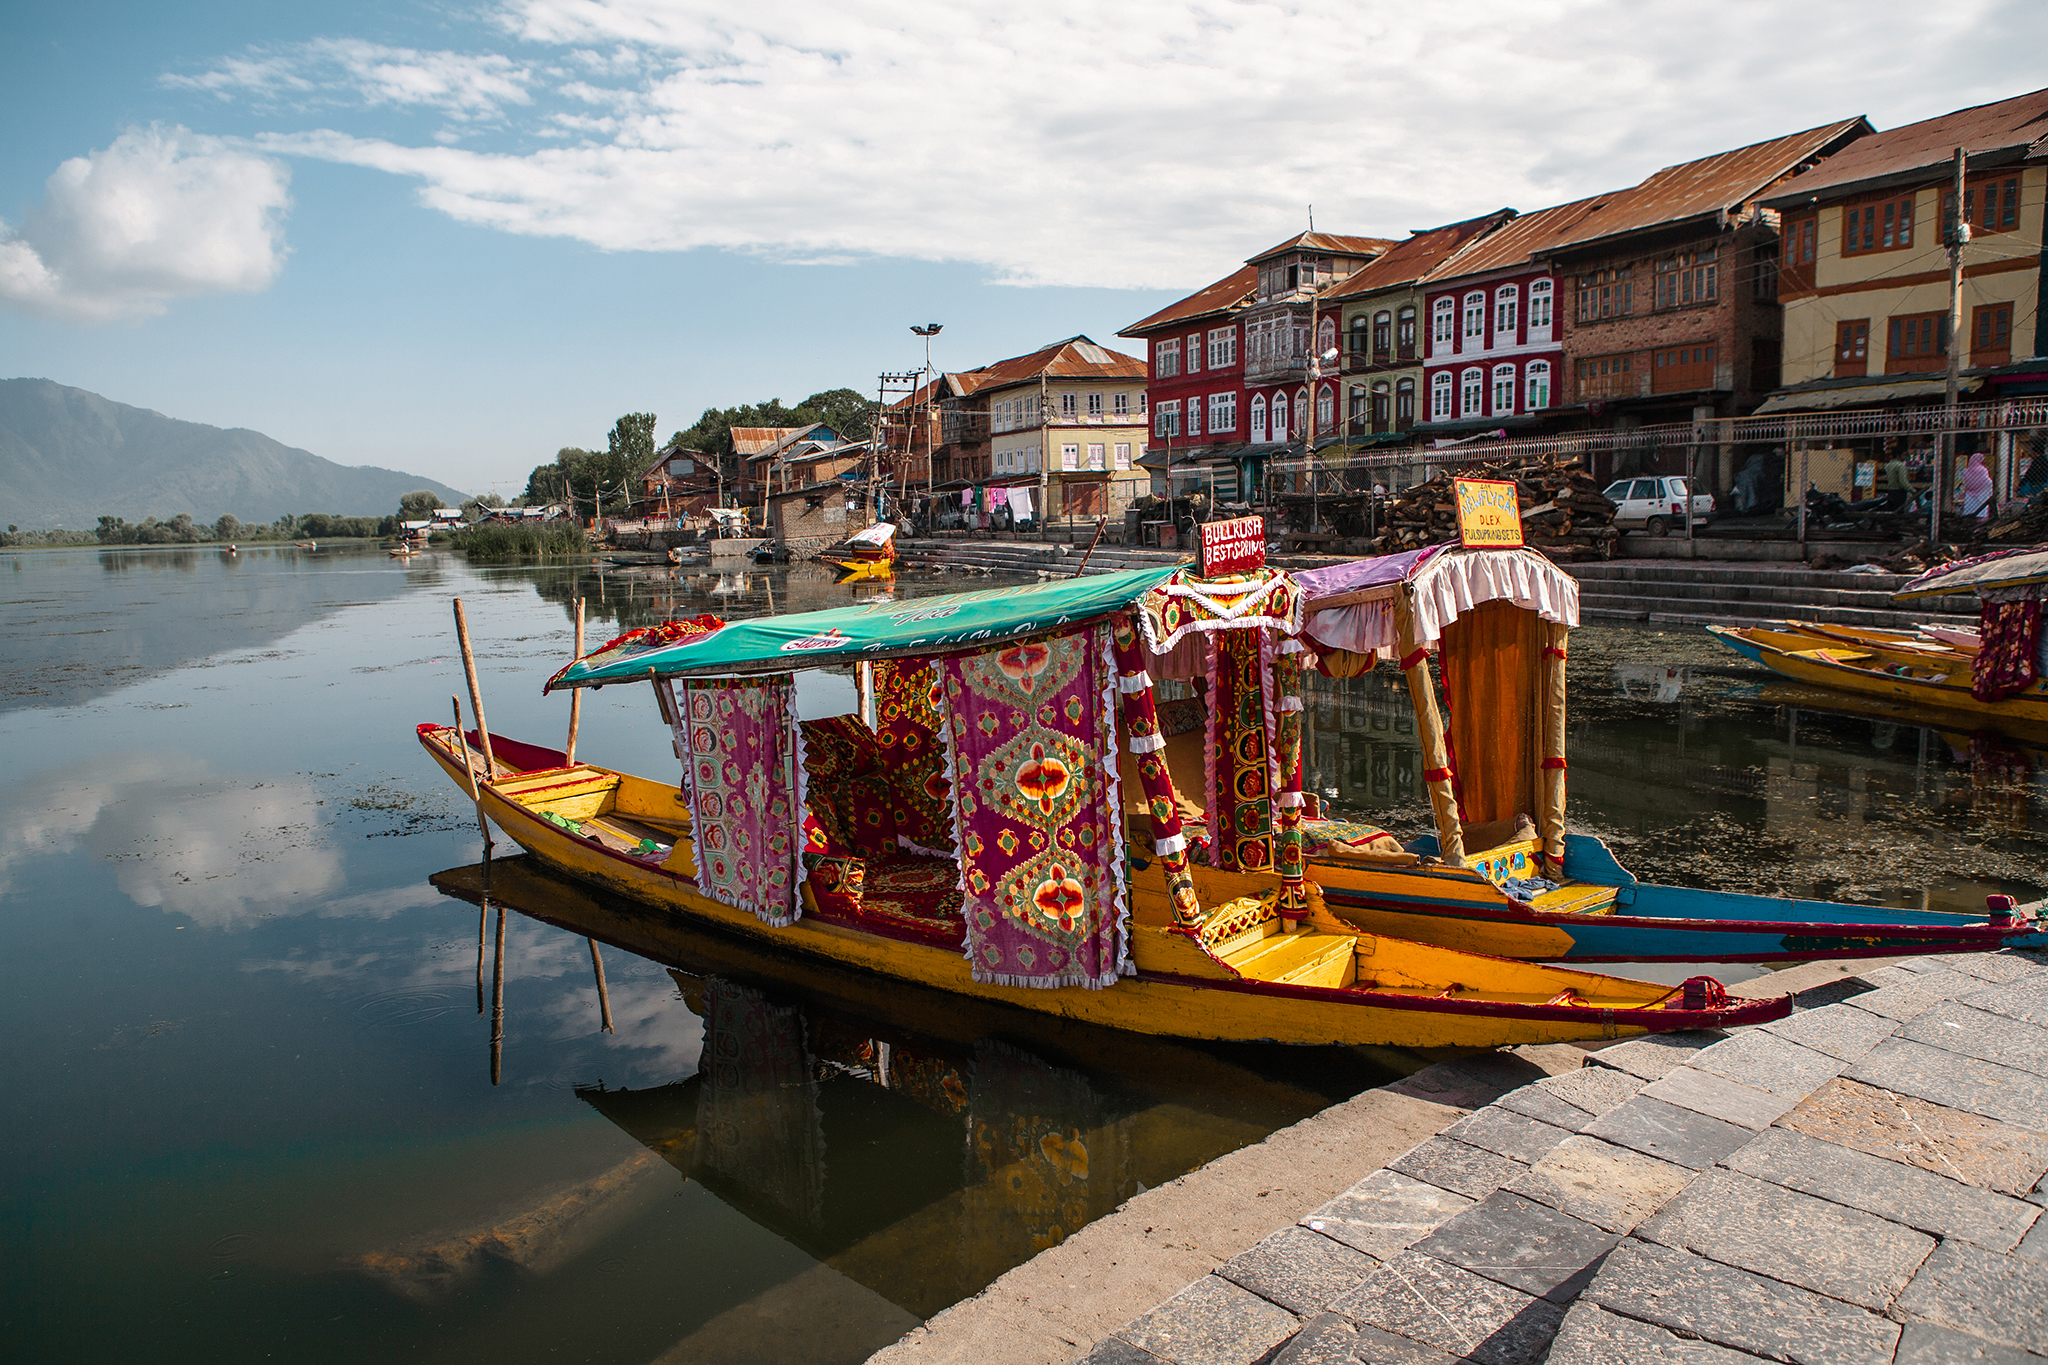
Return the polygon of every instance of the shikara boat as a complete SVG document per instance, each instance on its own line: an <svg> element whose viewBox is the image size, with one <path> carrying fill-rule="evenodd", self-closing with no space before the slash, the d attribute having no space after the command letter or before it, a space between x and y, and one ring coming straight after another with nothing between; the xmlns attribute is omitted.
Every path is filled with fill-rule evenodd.
<svg viewBox="0 0 2048 1365"><path fill-rule="evenodd" d="M1565 832L1565 659L1568 633L1578 622L1577 582L1532 551L1430 548L1296 575L1305 592L1303 635L1328 670L1348 676L1380 654L1396 659L1408 678L1436 832L1403 846L1375 830L1320 832L1311 821L1305 857L1332 914L1362 929L1475 951L1533 960L1762 962L1896 954L1976 951L2048 941L2026 912L2004 904L1975 916L1653 885L1637 881L1596 837ZM1447 707L1440 710L1428 660L1435 654Z"/></svg>
<svg viewBox="0 0 2048 1365"><path fill-rule="evenodd" d="M1708 977L1669 987L1405 941L1342 920L1300 864L1298 586L1276 569L1205 580L1175 568L731 622L705 618L632 632L563 667L548 689L650 684L685 765L681 787L574 760L571 754L429 723L418 727L419 742L495 824L551 868L777 951L1104 1027L1173 1037L1302 1044L1487 1047L1751 1023L1784 1016L1789 999L1733 1001ZM1190 640L1225 659L1213 733L1240 761L1232 809L1211 830L1231 842L1212 867L1193 863L1169 775L1149 663L1178 664ZM796 721L795 670L855 665L866 715Z"/></svg>
<svg viewBox="0 0 2048 1365"><path fill-rule="evenodd" d="M1763 627L1707 626L1708 632L1727 648L1790 679L1856 695L1909 704L1948 717L1973 716L2032 725L2048 724L2048 683L2037 681L2021 690L1992 701L1980 700L1973 685L1976 655L1930 641L1919 647L1893 642L1832 643L1807 631L1784 631Z"/></svg>
<svg viewBox="0 0 2048 1365"><path fill-rule="evenodd" d="M866 528L819 555L819 559L835 568L839 575L837 581L843 583L875 579L894 578L896 554L894 540L897 528L893 523L880 522Z"/></svg>

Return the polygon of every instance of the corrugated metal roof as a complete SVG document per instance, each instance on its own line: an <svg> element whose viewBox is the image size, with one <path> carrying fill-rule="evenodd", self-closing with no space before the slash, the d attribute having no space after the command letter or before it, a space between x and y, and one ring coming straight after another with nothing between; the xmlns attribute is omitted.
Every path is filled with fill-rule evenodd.
<svg viewBox="0 0 2048 1365"><path fill-rule="evenodd" d="M1304 250L1342 254L1371 256L1390 250L1397 243L1388 239L1330 234L1310 231L1299 234L1247 259L1247 264L1254 264L1291 251Z"/></svg>
<svg viewBox="0 0 2048 1365"><path fill-rule="evenodd" d="M742 427L734 426L730 430L735 452L740 455L752 455L768 449L789 436L810 428Z"/></svg>
<svg viewBox="0 0 2048 1365"><path fill-rule="evenodd" d="M1739 210L1798 169L1833 148L1856 145L1854 139L1868 133L1871 126L1860 116L1658 170L1628 192L1609 197L1604 207L1580 220L1572 230L1573 245L1728 210ZM1824 173L1833 162L1824 162L1817 173Z"/></svg>
<svg viewBox="0 0 2048 1365"><path fill-rule="evenodd" d="M1516 211L1505 208L1488 215L1415 233L1408 240L1401 242L1323 295L1324 304L1419 280L1459 250L1499 224L1513 219Z"/></svg>
<svg viewBox="0 0 2048 1365"><path fill-rule="evenodd" d="M1621 190L1535 211L1514 219L1493 232L1476 240L1468 249L1450 257L1423 278L1431 282L1482 274L1523 265L1575 239L1580 224L1629 191Z"/></svg>
<svg viewBox="0 0 2048 1365"><path fill-rule="evenodd" d="M1121 330L1118 335L1128 337L1142 337L1149 332L1168 326L1226 311L1243 302L1255 292L1258 274L1256 266L1248 264L1234 271L1230 275L1179 301Z"/></svg>
<svg viewBox="0 0 2048 1365"><path fill-rule="evenodd" d="M2048 88L1865 136L1763 201L1770 206L1793 206L1819 194L1849 191L1865 183L1932 170L1948 162L1959 145L1973 155L1996 151L2025 149L2048 135Z"/></svg>
<svg viewBox="0 0 2048 1365"><path fill-rule="evenodd" d="M950 394L966 397L984 391L1038 380L1041 376L1053 379L1067 378L1088 379L1127 378L1143 380L1149 372L1146 361L1102 347L1083 334L1025 354L965 372L949 372L933 385L945 384ZM923 388L891 406L904 409L925 401Z"/></svg>

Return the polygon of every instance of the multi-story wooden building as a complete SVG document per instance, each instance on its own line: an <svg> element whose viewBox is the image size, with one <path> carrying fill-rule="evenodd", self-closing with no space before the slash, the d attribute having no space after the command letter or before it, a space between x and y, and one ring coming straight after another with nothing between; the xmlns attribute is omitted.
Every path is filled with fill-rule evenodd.
<svg viewBox="0 0 2048 1365"><path fill-rule="evenodd" d="M1769 412L1935 400L1943 394L1949 346L1950 287L1944 234L1955 214L1952 155L1959 146L1967 154L1962 209L1971 237L1963 248L1962 305L1965 389L1974 389L1993 372L2041 352L2040 319L2048 288L2043 276L2044 194L2048 194L2048 89L1869 135L1763 199L1783 216L1777 292L1784 311L1783 389L1765 406Z"/></svg>
<svg viewBox="0 0 2048 1365"><path fill-rule="evenodd" d="M1503 209L1491 214L1412 234L1326 293L1320 304L1335 319L1334 335L1342 340L1339 368L1346 395L1335 430L1323 429L1322 437L1336 436L1351 444L1402 439L1421 417L1424 296L1418 284L1464 248L1515 217L1512 210Z"/></svg>

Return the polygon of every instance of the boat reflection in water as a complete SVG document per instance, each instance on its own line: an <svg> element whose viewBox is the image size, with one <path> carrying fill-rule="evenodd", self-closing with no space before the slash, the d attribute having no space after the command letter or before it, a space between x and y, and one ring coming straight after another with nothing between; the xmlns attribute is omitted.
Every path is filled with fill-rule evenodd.
<svg viewBox="0 0 2048 1365"><path fill-rule="evenodd" d="M534 918L666 964L704 1033L696 1075L638 1091L579 1086L577 1097L741 1215L785 1239L821 1264L774 1292L796 1312L814 1313L796 1296L825 1293L852 1310L846 1280L918 1320L933 1315L1145 1190L1436 1057L1390 1049L1192 1045L1078 1025L828 966L798 963L684 924L662 911L556 878L524 856L438 873L432 883L448 895ZM492 1064L495 1078L504 1029L494 1024Z"/></svg>

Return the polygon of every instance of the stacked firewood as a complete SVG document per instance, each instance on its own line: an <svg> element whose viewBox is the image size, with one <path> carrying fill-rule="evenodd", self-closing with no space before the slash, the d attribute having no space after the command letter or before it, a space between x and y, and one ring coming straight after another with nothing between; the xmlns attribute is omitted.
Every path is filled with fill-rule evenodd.
<svg viewBox="0 0 2048 1365"><path fill-rule="evenodd" d="M1525 542L1555 560L1572 561L1610 557L1619 532L1611 525L1616 506L1589 475L1567 463L1528 461L1465 469L1457 477L1510 481L1517 483ZM1447 471L1405 491L1386 509L1384 530L1375 543L1377 553L1392 553L1434 544L1457 543L1458 533L1453 475Z"/></svg>
<svg viewBox="0 0 2048 1365"><path fill-rule="evenodd" d="M1988 524L1957 516L1954 524L1962 529L1950 533L1957 538L1987 539L1998 543L1999 548L2048 542L2048 493L2036 495L2028 501L2010 503Z"/></svg>

